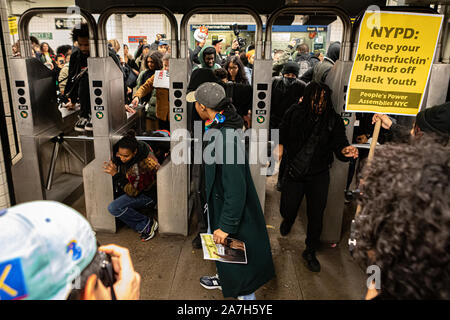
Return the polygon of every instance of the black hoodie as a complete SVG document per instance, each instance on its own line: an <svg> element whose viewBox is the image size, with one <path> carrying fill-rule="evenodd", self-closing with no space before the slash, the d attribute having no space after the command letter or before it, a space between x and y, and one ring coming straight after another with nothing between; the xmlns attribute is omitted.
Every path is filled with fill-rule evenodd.
<svg viewBox="0 0 450 320"><path fill-rule="evenodd" d="M334 160L333 152L338 159L345 162L350 160L341 154L341 150L345 147L349 145L344 124L340 116L335 112L330 102L323 114L318 116L313 113L311 109L311 91L308 85L305 90L305 94L302 103L291 106L284 116L280 129L280 143L286 151L288 164L290 164L312 136L316 122L320 125L319 138L317 144L314 148L307 175L312 176L328 170Z"/></svg>
<svg viewBox="0 0 450 320"><path fill-rule="evenodd" d="M271 109L270 114L270 129L278 129L281 122L286 111L288 110L290 106L299 102L299 100L303 95L306 84L302 81L298 79L292 78L285 78L282 76L273 77L272 84Z"/></svg>

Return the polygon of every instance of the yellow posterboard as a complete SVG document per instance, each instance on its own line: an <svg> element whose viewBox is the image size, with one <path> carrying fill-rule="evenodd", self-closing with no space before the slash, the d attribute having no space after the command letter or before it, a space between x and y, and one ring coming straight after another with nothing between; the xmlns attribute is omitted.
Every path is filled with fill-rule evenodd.
<svg viewBox="0 0 450 320"><path fill-rule="evenodd" d="M14 17L8 17L8 22L11 36L12 35L14 35L18 33L18 30L17 17L13 16Z"/></svg>
<svg viewBox="0 0 450 320"><path fill-rule="evenodd" d="M416 116L419 111L429 77L433 61L443 19L442 15L394 12L382 12L366 11L361 23L357 51L354 61L350 78L346 103L346 112L366 112Z"/></svg>

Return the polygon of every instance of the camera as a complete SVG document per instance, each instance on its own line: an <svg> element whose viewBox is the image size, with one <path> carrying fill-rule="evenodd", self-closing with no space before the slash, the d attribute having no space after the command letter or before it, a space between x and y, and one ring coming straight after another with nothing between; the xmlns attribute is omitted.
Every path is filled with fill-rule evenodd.
<svg viewBox="0 0 450 320"><path fill-rule="evenodd" d="M100 259L101 260L99 273L98 275L100 280L101 280L105 287L112 287L116 280L115 278L114 271L112 263L111 258L108 254L105 253L100 251L99 253Z"/></svg>
<svg viewBox="0 0 450 320"><path fill-rule="evenodd" d="M240 32L237 24L233 24L232 27L233 32L236 37L240 48L244 48L246 45L246 39L239 37Z"/></svg>
<svg viewBox="0 0 450 320"><path fill-rule="evenodd" d="M114 269L112 263L111 256L101 251L97 251L97 252L92 261L83 271L77 278L73 280L72 285L73 288L71 292L68 297L68 300L80 300L82 296L86 283L89 277L93 274L97 275L97 277L103 284L106 288L110 288L111 292L111 296L113 300L117 300L113 286L117 279L116 280Z"/></svg>

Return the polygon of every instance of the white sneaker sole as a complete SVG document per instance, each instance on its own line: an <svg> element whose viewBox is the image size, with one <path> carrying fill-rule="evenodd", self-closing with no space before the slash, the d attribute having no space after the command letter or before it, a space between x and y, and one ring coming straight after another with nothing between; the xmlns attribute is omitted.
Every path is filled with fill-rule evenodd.
<svg viewBox="0 0 450 320"><path fill-rule="evenodd" d="M78 132L85 132L85 130L86 129L82 128L75 127L74 130Z"/></svg>
<svg viewBox="0 0 450 320"><path fill-rule="evenodd" d="M92 132L93 130L93 128L92 127L88 127L84 129L87 131Z"/></svg>
<svg viewBox="0 0 450 320"><path fill-rule="evenodd" d="M220 287L209 287L205 285L200 282L200 285L206 289L211 290L217 289L222 290L222 288Z"/></svg>

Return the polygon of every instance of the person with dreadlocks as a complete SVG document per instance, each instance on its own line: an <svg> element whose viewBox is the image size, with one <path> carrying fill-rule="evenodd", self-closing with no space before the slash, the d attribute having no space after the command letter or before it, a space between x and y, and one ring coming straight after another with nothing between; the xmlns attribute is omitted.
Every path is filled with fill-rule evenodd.
<svg viewBox="0 0 450 320"><path fill-rule="evenodd" d="M280 234L285 237L290 231L296 217L303 198L306 194L307 202L307 213L308 223L307 227L306 248L302 255L306 261L309 271L320 272L320 264L316 257L315 253L319 246L322 227L323 214L326 207L330 179L329 170L334 159L333 152L340 161L347 161L351 158L358 158L358 149L349 145L346 135L345 127L341 118L334 110L331 100L331 89L327 86L313 81L306 86L302 103L291 106L285 114L280 127L280 156L285 148L287 152L287 164L282 183L280 210L283 220L280 226Z"/></svg>
<svg viewBox="0 0 450 320"><path fill-rule="evenodd" d="M245 151L242 133L243 120L237 113L230 99L226 97L225 89L218 82L204 82L196 90L189 93L185 99L189 102L195 102L195 108L201 119L205 121L205 141L206 145L204 154L205 190L207 205L209 228L216 244L225 244L228 237L245 242L247 257L247 264L235 264L216 261L218 276L205 276L200 279L200 284L207 289L221 289L225 297L233 297L244 300L255 300L255 291L275 276L270 244L263 212L260 203L253 181Z"/></svg>
<svg viewBox="0 0 450 320"><path fill-rule="evenodd" d="M112 215L121 220L131 228L138 232L142 241L146 241L153 238L158 227L157 221L144 215L136 210L147 207L155 201L150 196L151 188L156 182L156 172L159 168L159 164L157 159L149 145L136 139L134 130L130 130L125 136L114 145L113 150L113 160L104 163L104 171L113 177L114 191L118 197L108 206L108 210Z"/></svg>

